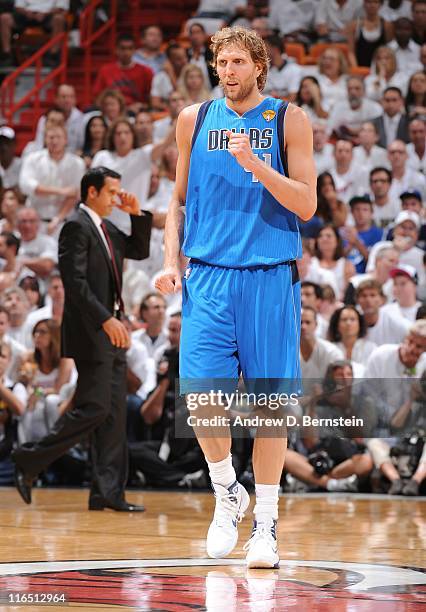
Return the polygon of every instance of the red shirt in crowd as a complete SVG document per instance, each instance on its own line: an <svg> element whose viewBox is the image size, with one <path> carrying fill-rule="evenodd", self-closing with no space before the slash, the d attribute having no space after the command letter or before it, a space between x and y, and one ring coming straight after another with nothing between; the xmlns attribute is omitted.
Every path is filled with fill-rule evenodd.
<svg viewBox="0 0 426 612"><path fill-rule="evenodd" d="M149 67L138 64L134 64L127 68L121 66L116 62L103 65L98 74L94 87L94 95L96 96L101 93L104 89L109 88L118 89L123 95L127 105L137 102L149 103L151 84L153 76L153 72Z"/></svg>

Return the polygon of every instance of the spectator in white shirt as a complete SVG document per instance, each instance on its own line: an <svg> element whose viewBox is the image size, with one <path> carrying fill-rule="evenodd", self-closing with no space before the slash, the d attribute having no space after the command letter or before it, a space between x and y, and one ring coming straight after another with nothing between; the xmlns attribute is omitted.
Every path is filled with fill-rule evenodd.
<svg viewBox="0 0 426 612"><path fill-rule="evenodd" d="M153 124L152 115L148 112L143 110L138 112L135 118L134 127L136 134L139 147L142 147L149 144L153 143L154 122Z"/></svg>
<svg viewBox="0 0 426 612"><path fill-rule="evenodd" d="M24 345L24 333L25 323L29 310L29 303L24 290L16 286L7 288L3 293L1 304L9 313L9 323L10 325L7 332L7 335L21 345Z"/></svg>
<svg viewBox="0 0 426 612"><path fill-rule="evenodd" d="M284 97L293 102L298 91L302 75L302 69L296 62L291 60L283 52L282 39L278 36L270 36L266 41L266 45L270 61L270 66L264 90L264 94L276 97Z"/></svg>
<svg viewBox="0 0 426 612"><path fill-rule="evenodd" d="M343 354L343 358L351 361L355 377L359 378L364 375L364 365L372 351L376 348L376 344L366 339L366 326L363 315L353 306L347 305L336 310L332 315L330 319L328 334L328 340L333 343Z"/></svg>
<svg viewBox="0 0 426 612"><path fill-rule="evenodd" d="M371 355L367 363L367 370L372 380L366 390L371 393L382 413L380 433L382 437L370 439L368 443L368 447L376 466L391 483L388 493L393 494L414 495L418 494L419 485L426 475L426 453L423 452L415 472L410 481L404 484L390 457L390 448L395 439L385 437L390 434L391 426L397 429L402 427L413 406L415 386L411 384L405 384L410 379L420 379L426 369L426 324L425 320L419 320L410 326L407 334L400 343L393 343L378 347Z"/></svg>
<svg viewBox="0 0 426 612"><path fill-rule="evenodd" d="M374 279L367 279L360 283L355 292L357 306L361 309L367 328L366 339L378 345L401 342L405 336L410 323L401 317L393 315L382 310L382 306L385 298L380 283ZM371 375L367 367L366 376Z"/></svg>
<svg viewBox="0 0 426 612"><path fill-rule="evenodd" d="M312 259L312 265L318 265L322 268L333 272L336 278L336 282L338 290L337 297L339 300L343 297L346 287L350 278L354 275L355 271L353 264L344 257L343 244L342 239L336 228L330 224L326 224L319 231L315 243L315 255Z"/></svg>
<svg viewBox="0 0 426 612"><path fill-rule="evenodd" d="M329 117L328 107L329 108L328 104L324 102L318 79L314 76L305 76L300 82L299 88L296 97L295 103L303 109L312 123L320 123Z"/></svg>
<svg viewBox="0 0 426 612"><path fill-rule="evenodd" d="M317 122L312 125L313 135L313 142L314 158L318 176L325 172L329 172L334 165L334 148L332 144L328 142L328 133L326 124Z"/></svg>
<svg viewBox="0 0 426 612"><path fill-rule="evenodd" d="M314 28L315 10L318 3L314 0L291 0L283 3L281 0L270 0L269 11L269 24L272 29L278 31L280 36L285 38L285 42L294 42L309 43L311 39Z"/></svg>
<svg viewBox="0 0 426 612"><path fill-rule="evenodd" d="M55 232L73 208L79 195L80 182L85 170L85 163L81 158L74 154L66 151L67 135L64 127L49 127L46 132L46 149L29 154L24 158L21 170L19 185L22 192L28 196L27 204L35 209L39 214L43 222L47 223L47 231L50 235Z"/></svg>
<svg viewBox="0 0 426 612"><path fill-rule="evenodd" d="M416 296L418 279L416 269L409 265L400 264L397 268L392 269L390 274L393 279L393 293L395 301L382 306L383 310L397 316L403 317L411 322L415 321L418 308L422 305Z"/></svg>
<svg viewBox="0 0 426 612"><path fill-rule="evenodd" d="M411 75L414 72L421 69L422 65L420 61L420 46L412 40L413 32L413 23L409 18L401 17L394 21L395 39L391 41L388 45L394 52L397 60L397 70L401 72L405 72Z"/></svg>
<svg viewBox="0 0 426 612"><path fill-rule="evenodd" d="M132 58L133 62L147 66L155 73L159 72L163 67L166 60L166 55L161 50L163 42L163 34L161 28L155 25L149 25L142 28L140 39L141 46L136 51Z"/></svg>
<svg viewBox="0 0 426 612"><path fill-rule="evenodd" d="M389 193L392 181L392 172L386 167L379 166L372 169L369 176L370 184L370 189L372 194L373 210L373 218L377 226L384 228L394 221L401 209L400 199L392 197Z"/></svg>
<svg viewBox="0 0 426 612"><path fill-rule="evenodd" d="M410 19L412 15L412 8L410 0L385 0L380 10L380 16L384 19L388 21L394 21L401 17L405 17Z"/></svg>
<svg viewBox="0 0 426 612"><path fill-rule="evenodd" d="M323 291L321 286L315 282L304 280L301 284L301 300L302 308L312 308L317 315L316 320L315 335L321 338L325 338L328 330L328 321L320 314L320 310L323 299Z"/></svg>
<svg viewBox="0 0 426 612"><path fill-rule="evenodd" d="M18 263L21 267L20 277L27 275L29 269L31 273L43 279L50 275L58 261L58 248L57 241L52 237L40 233L41 226L39 215L35 209L26 207L19 210L17 226L21 237L21 241L18 258Z"/></svg>
<svg viewBox="0 0 426 612"><path fill-rule="evenodd" d="M24 148L22 154L22 158L29 154L37 151L41 151L45 146L45 134L47 129L51 127L55 127L60 126L66 129L65 124L65 112L58 107L54 106L47 111L44 116L45 118L43 139L40 143L38 140L29 141Z"/></svg>
<svg viewBox="0 0 426 612"><path fill-rule="evenodd" d="M172 43L167 47L166 54L168 60L162 70L155 74L151 86L151 104L154 109L159 110L167 110L167 101L170 95L177 87L179 78L184 67L188 62L187 55L185 49L176 43Z"/></svg>
<svg viewBox="0 0 426 612"><path fill-rule="evenodd" d="M353 140L357 139L363 123L371 120L381 115L383 111L381 105L376 102L365 97L365 89L363 80L359 77L353 76L347 78L347 99L337 102L334 106L328 118L328 123L330 131L335 131L339 136L349 138Z"/></svg>
<svg viewBox="0 0 426 612"><path fill-rule="evenodd" d="M426 199L426 179L424 175L412 169L408 164L408 156L406 144L401 140L396 140L388 146L388 155L391 166L392 176L392 181L389 194L391 199L399 198L400 194L408 190L417 190L422 194L422 199Z"/></svg>
<svg viewBox="0 0 426 612"><path fill-rule="evenodd" d="M420 119L413 119L409 125L409 132L410 142L407 146L408 160L408 166L416 172L422 173L426 177L426 129L425 122Z"/></svg>
<svg viewBox="0 0 426 612"><path fill-rule="evenodd" d="M393 237L392 241L382 241L375 244L370 251L367 267L368 272L374 267L376 255L379 250L385 246L392 246L399 252L399 263L411 265L415 268L418 276L420 287L426 282L426 276L423 261L424 255L424 251L416 245L418 241L421 224L419 216L414 212L408 210L404 210L398 214L395 220L395 226L393 230Z"/></svg>
<svg viewBox="0 0 426 612"><path fill-rule="evenodd" d="M358 287L364 280L375 279L381 287L385 297L388 302L392 301L393 297L392 292L393 286L393 282L390 276L390 271L398 265L399 253L393 246L384 246L377 252L374 269L368 273L358 274L351 278L345 297L345 303L355 304L355 292Z"/></svg>
<svg viewBox="0 0 426 612"><path fill-rule="evenodd" d="M331 271L322 269L318 265L314 268L311 266L312 258L311 248L309 244L310 240L309 238L302 239L303 253L301 258L296 261L301 282L304 283L305 281L313 283L315 285L321 286L330 285L337 294L337 284L334 275ZM315 291L312 288L311 291Z"/></svg>
<svg viewBox="0 0 426 612"><path fill-rule="evenodd" d="M52 273L48 280L48 287L47 294L48 298L46 305L29 313L25 323L24 336L24 343L27 349L34 349L34 342L33 331L34 327L39 321L47 319L55 319L60 325L62 321L64 305L64 289L62 279L59 272L57 271Z"/></svg>
<svg viewBox="0 0 426 612"><path fill-rule="evenodd" d="M116 171L122 175L121 182L123 189L135 194L143 207L149 195L151 163L160 159L163 152L167 146L175 141L175 126L173 125L165 139L155 144L149 144L138 148L137 138L134 126L129 119L122 117L112 124L107 135L107 149L99 151L92 160L92 167L104 166ZM109 218L114 223L124 232L130 233L130 217L115 207Z"/></svg>
<svg viewBox="0 0 426 612"><path fill-rule="evenodd" d="M76 94L73 86L66 84L62 84L58 88L55 100L55 105L64 111L65 115L65 125L67 133L67 147L72 152L82 149L84 142L84 115L76 106ZM42 115L37 125L35 141L43 148L44 144L46 123L46 117Z"/></svg>
<svg viewBox="0 0 426 612"><path fill-rule="evenodd" d="M330 342L322 338L317 337L316 333L317 325L317 314L314 308L307 306L303 306L301 313L300 346L300 356L302 376L305 384L314 384L316 379L323 379L329 365L333 362L344 358L341 350Z"/></svg>
<svg viewBox="0 0 426 612"><path fill-rule="evenodd" d="M408 89L405 101L406 112L410 120L411 119L419 119L425 121L426 119L426 72L423 67L420 71L414 72L411 76L408 85ZM426 0L425 2L425 14L426 12ZM426 45L423 46L426 50Z"/></svg>
<svg viewBox="0 0 426 612"><path fill-rule="evenodd" d="M366 96L379 102L385 91L388 87L396 87L406 96L408 80L410 75L397 71L397 65L395 53L388 46L382 46L377 48L374 54L371 66L371 73L365 78Z"/></svg>
<svg viewBox="0 0 426 612"><path fill-rule="evenodd" d="M377 145L378 139L378 134L375 125L371 122L365 122L362 125L358 135L359 144L353 148L353 160L358 166L362 167L370 173L373 168L387 166L389 163L386 150L384 148Z"/></svg>
<svg viewBox="0 0 426 612"><path fill-rule="evenodd" d="M15 133L13 129L7 126L2 126L0 129L0 178L3 188L14 188L18 186L20 169L21 167L21 159L15 156L15 150L16 146Z"/></svg>
<svg viewBox="0 0 426 612"><path fill-rule="evenodd" d="M347 91L346 88L346 76L348 72L348 66L347 61L343 53L338 49L331 47L325 50L320 57L318 63L319 72L318 79L325 104L331 109L336 103L345 99Z"/></svg>
<svg viewBox="0 0 426 612"><path fill-rule="evenodd" d="M0 344L6 342L9 346L11 350L11 360L7 369L7 376L14 382L16 382L18 375L18 370L23 357L27 354L27 350L24 345L10 337L8 333L10 328L10 311L2 305L0 305Z"/></svg>
<svg viewBox="0 0 426 612"><path fill-rule="evenodd" d="M354 163L353 156L353 146L351 142L346 140L338 140L335 145L334 156L334 164L331 170L331 174L335 183L338 198L347 204L352 197L366 192L368 185L368 176L364 169L360 168Z"/></svg>
<svg viewBox="0 0 426 612"><path fill-rule="evenodd" d="M162 118L155 121L153 125L153 142L156 143L164 139L174 123L177 119L178 115L185 106L185 102L184 97L180 91L174 89L171 93L168 99L168 108L167 106L168 116Z"/></svg>
<svg viewBox="0 0 426 612"><path fill-rule="evenodd" d="M198 8L194 18L187 22L187 28L194 21L202 23L203 26L208 34L212 34L234 19L247 14L247 0L200 0Z"/></svg>
<svg viewBox="0 0 426 612"><path fill-rule="evenodd" d="M193 21L188 30L188 34L190 46L187 50L187 55L190 63L196 65L202 70L206 84L209 90L217 86L219 81L218 77L212 65L213 54L209 47L207 34L202 24Z"/></svg>
<svg viewBox="0 0 426 612"><path fill-rule="evenodd" d="M166 302L164 296L153 291L145 296L140 306L140 318L145 327L134 331L131 336L133 342L137 343L141 342L146 348L150 357L153 357L158 348L166 344L168 340L168 336L164 329L166 314Z"/></svg>
<svg viewBox="0 0 426 612"><path fill-rule="evenodd" d="M362 0L320 0L316 10L315 23L316 29L320 38L333 42L346 42L346 28L348 24L356 19L361 15L362 9Z"/></svg>

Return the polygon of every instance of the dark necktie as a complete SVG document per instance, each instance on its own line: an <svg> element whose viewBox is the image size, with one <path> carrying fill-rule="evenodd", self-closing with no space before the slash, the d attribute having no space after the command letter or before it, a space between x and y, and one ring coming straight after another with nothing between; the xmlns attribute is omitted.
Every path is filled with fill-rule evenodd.
<svg viewBox="0 0 426 612"><path fill-rule="evenodd" d="M121 294L121 282L115 257L114 250L106 225L103 221L102 221L100 226L104 234L108 247L111 259L112 266L114 277L116 292L116 296L118 303L120 312L124 313L124 305Z"/></svg>

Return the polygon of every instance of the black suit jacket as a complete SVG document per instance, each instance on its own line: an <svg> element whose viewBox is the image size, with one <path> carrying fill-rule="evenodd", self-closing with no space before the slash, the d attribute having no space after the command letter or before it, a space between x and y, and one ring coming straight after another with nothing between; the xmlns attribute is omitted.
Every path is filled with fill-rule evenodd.
<svg viewBox="0 0 426 612"><path fill-rule="evenodd" d="M377 145L386 148L390 143L387 142L384 121L383 115L376 118L371 121L375 127L379 137ZM406 143L410 143L408 130L409 120L407 115L403 114L398 125L397 131L396 138L401 140Z"/></svg>
<svg viewBox="0 0 426 612"><path fill-rule="evenodd" d="M105 245L95 225L89 215L83 209L77 209L62 228L59 239L59 267L65 290L65 302L61 333L62 339L61 344L62 356L99 361L106 350L111 348L110 340L101 326L114 313L115 288L112 264ZM131 216L132 233L129 237L107 220L105 220L115 253L115 258L121 280L124 258L141 260L148 257L152 220L152 213L147 212L140 216Z"/></svg>

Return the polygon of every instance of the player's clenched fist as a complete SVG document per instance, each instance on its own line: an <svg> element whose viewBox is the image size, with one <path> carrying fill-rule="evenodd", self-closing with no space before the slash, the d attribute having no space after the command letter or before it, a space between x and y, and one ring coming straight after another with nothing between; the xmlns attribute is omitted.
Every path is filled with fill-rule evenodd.
<svg viewBox="0 0 426 612"><path fill-rule="evenodd" d="M241 166L247 170L251 170L251 168L257 159L252 150L249 139L248 134L236 133L227 130L226 134L229 140L228 150L236 159Z"/></svg>
<svg viewBox="0 0 426 612"><path fill-rule="evenodd" d="M155 282L155 286L161 293L166 294L177 293L182 289L181 280L181 274L179 268L167 268L160 275Z"/></svg>

